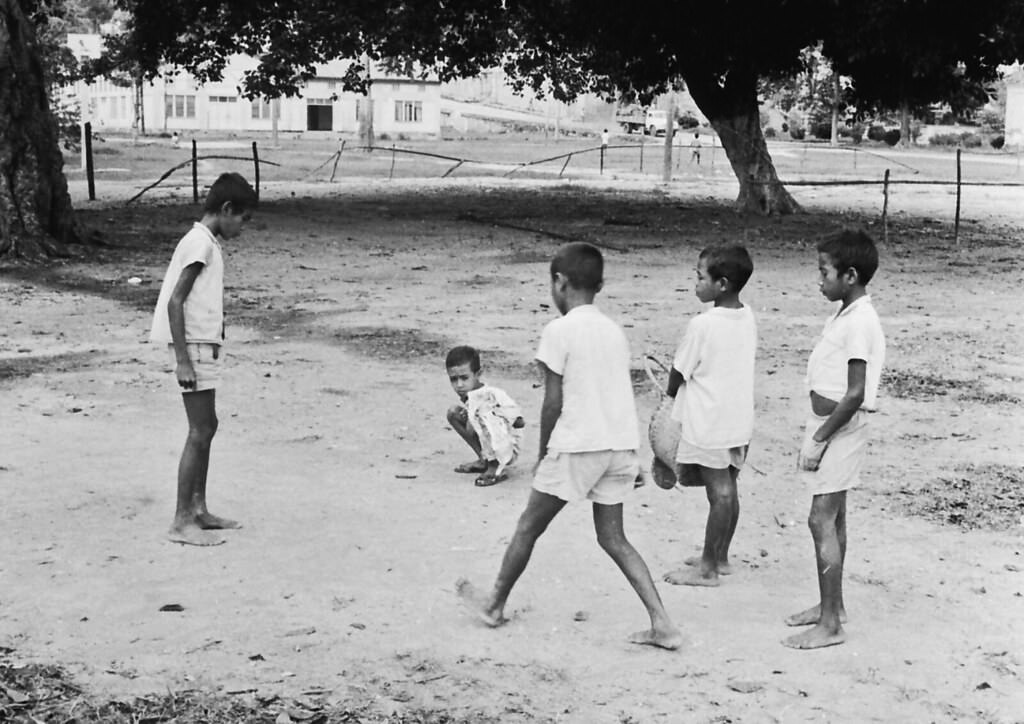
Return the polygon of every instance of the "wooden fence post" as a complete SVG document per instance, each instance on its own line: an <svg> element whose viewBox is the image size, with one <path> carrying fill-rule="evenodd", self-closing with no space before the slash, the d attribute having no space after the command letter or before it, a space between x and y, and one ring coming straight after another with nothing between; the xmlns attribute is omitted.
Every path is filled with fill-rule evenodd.
<svg viewBox="0 0 1024 724"><path fill-rule="evenodd" d="M640 156L640 165L639 169L640 173L643 173L644 163L644 139L644 131L641 131Z"/></svg>
<svg viewBox="0 0 1024 724"><path fill-rule="evenodd" d="M393 174L395 166L396 154L396 148L395 144L392 144L392 153L391 164L389 174L389 180L393 180Z"/></svg>
<svg viewBox="0 0 1024 724"><path fill-rule="evenodd" d="M254 169L254 188L257 202L259 201L260 191L260 166L257 145L257 141L252 141L252 149Z"/></svg>
<svg viewBox="0 0 1024 724"><path fill-rule="evenodd" d="M193 196L195 205L199 203L198 178L197 155L197 144L195 139L193 137L191 144L192 153L191 166L192 174Z"/></svg>
<svg viewBox="0 0 1024 724"><path fill-rule="evenodd" d="M92 142L92 127L90 122L84 123L85 139L85 143L83 151L85 158L85 163L87 180L88 196L90 201L95 201L94 167L93 163Z"/></svg>
<svg viewBox="0 0 1024 724"><path fill-rule="evenodd" d="M957 147L956 156L956 202L955 211L954 238L955 248L960 249L959 235L961 208L961 192L962 188L961 181L962 176L961 171L961 159L962 149Z"/></svg>
<svg viewBox="0 0 1024 724"><path fill-rule="evenodd" d="M334 182L335 176L342 153L343 153L346 141L342 139L340 147L335 157L331 175L330 182Z"/></svg>
<svg viewBox="0 0 1024 724"><path fill-rule="evenodd" d="M888 231L887 214L889 198L889 190L890 170L886 169L884 174L883 191L883 209L882 213L883 231L883 244L888 244Z"/></svg>

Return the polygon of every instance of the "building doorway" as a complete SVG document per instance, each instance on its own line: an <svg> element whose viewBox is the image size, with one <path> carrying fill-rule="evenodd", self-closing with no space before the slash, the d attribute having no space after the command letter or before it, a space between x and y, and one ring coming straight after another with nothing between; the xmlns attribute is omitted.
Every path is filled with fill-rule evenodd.
<svg viewBox="0 0 1024 724"><path fill-rule="evenodd" d="M310 102L307 106L307 130L312 131L329 131L333 130L333 109L332 105L315 103Z"/></svg>

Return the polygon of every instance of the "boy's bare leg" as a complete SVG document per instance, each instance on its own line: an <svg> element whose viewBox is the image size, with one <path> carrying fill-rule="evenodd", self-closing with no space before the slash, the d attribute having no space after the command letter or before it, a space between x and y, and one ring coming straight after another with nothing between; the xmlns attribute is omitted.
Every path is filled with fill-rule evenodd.
<svg viewBox="0 0 1024 724"><path fill-rule="evenodd" d="M179 463L178 474L176 512L168 535L171 541L188 545L207 546L217 545L225 542L223 537L207 530L200 522L199 495L205 496L205 484L208 469L211 443L218 425L215 409L215 390L206 390L182 394L189 426L189 431Z"/></svg>
<svg viewBox="0 0 1024 724"><path fill-rule="evenodd" d="M846 528L846 497L844 493L840 504L836 519L836 532L839 545L841 562L840 571L844 569L845 564L847 535ZM790 626L799 626L810 625L818 623L821 617L821 605L817 604L809 608L787 617L784 622ZM848 618L842 594L842 590L840 586L839 597L839 621L843 624L847 623Z"/></svg>
<svg viewBox="0 0 1024 724"><path fill-rule="evenodd" d="M599 544L618 566L640 598L648 613L651 625L648 630L635 633L628 637L631 643L650 645L672 650L680 647L685 639L668 616L645 561L624 535L622 504L606 505L595 503L593 507L593 517Z"/></svg>
<svg viewBox="0 0 1024 724"><path fill-rule="evenodd" d="M846 491L834 493L814 496L808 523L814 540L820 596L817 621L811 629L784 639L783 644L792 648L803 649L819 648L843 643L846 639L841 620L844 616L842 591L843 547L840 543L839 529L843 528L845 533L845 511ZM787 623L801 616L813 616L813 608L786 619Z"/></svg>
<svg viewBox="0 0 1024 724"><path fill-rule="evenodd" d="M472 473L484 473L487 468L487 462L482 457L482 446L476 433L469 423L468 414L465 408L459 405L454 405L447 412L447 420L452 427L477 455L477 460L470 463L461 464L455 469L459 472Z"/></svg>
<svg viewBox="0 0 1024 724"><path fill-rule="evenodd" d="M536 541L566 503L561 499L532 489L526 507L520 517L513 537L506 549L497 578L490 595L483 595L467 580L461 579L456 583L458 595L475 609L479 618L489 626L496 627L505 623L504 608L513 587L527 566Z"/></svg>
<svg viewBox="0 0 1024 724"><path fill-rule="evenodd" d="M709 511L706 526L704 547L697 572L683 568L664 575L664 580L670 584L710 587L719 586L719 560L723 551L727 551L730 538L735 529L735 521L738 516L738 506L735 476L731 475L729 468L719 469L708 468L701 466L700 470L705 483L709 505Z"/></svg>
<svg viewBox="0 0 1024 724"><path fill-rule="evenodd" d="M719 576L731 575L733 571L729 558L729 551L737 526L740 509L738 498L738 486L737 493L733 499L732 514L729 529L725 540L717 556L717 568ZM684 559L684 565L694 567L700 567L702 563L702 556L694 556ZM733 485L736 486L739 470L730 466L729 470L733 481Z"/></svg>

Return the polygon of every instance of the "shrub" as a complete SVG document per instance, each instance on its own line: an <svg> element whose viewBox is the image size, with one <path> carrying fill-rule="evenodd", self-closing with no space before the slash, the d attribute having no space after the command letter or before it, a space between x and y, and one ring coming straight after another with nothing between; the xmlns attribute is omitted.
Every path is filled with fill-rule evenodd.
<svg viewBox="0 0 1024 724"><path fill-rule="evenodd" d="M864 124L858 122L849 127L850 137L855 144L859 144L863 139L865 131Z"/></svg>
<svg viewBox="0 0 1024 724"><path fill-rule="evenodd" d="M929 145L940 146L954 146L959 145L961 139L958 133L938 133L929 137Z"/></svg>
<svg viewBox="0 0 1024 724"><path fill-rule="evenodd" d="M770 126L764 129L764 137L767 139L774 139L777 135L777 130L773 127Z"/></svg>
<svg viewBox="0 0 1024 724"><path fill-rule="evenodd" d="M823 140L830 140L832 135L831 128L831 121L822 121L812 124L811 132L814 137Z"/></svg>
<svg viewBox="0 0 1024 724"><path fill-rule="evenodd" d="M885 132L883 138L885 143L890 146L895 146L901 140L901 132L897 129L893 129Z"/></svg>
<svg viewBox="0 0 1024 724"><path fill-rule="evenodd" d="M935 134L929 138L929 144L939 146L961 146L967 148L977 148L982 146L983 140L979 134L972 132L962 132L960 133L955 133Z"/></svg>
<svg viewBox="0 0 1024 724"><path fill-rule="evenodd" d="M870 141L883 141L886 133L884 127L880 125L871 125L867 131L867 136Z"/></svg>
<svg viewBox="0 0 1024 724"><path fill-rule="evenodd" d="M690 113L686 113L678 118L679 127L682 129L689 129L698 127L700 123L698 119Z"/></svg>
<svg viewBox="0 0 1024 724"><path fill-rule="evenodd" d="M792 139L797 140L804 140L806 134L805 129L799 126L794 125L790 125L789 129L789 133Z"/></svg>
<svg viewBox="0 0 1024 724"><path fill-rule="evenodd" d="M980 148L983 144L983 139L978 133L962 133L962 145L966 148Z"/></svg>
<svg viewBox="0 0 1024 724"><path fill-rule="evenodd" d="M383 141L390 140L390 135L386 133L381 133L376 136L377 140Z"/></svg>
<svg viewBox="0 0 1024 724"><path fill-rule="evenodd" d="M990 141L990 145L995 149L998 150L1003 148L1005 144L1005 138L1002 134L994 136Z"/></svg>

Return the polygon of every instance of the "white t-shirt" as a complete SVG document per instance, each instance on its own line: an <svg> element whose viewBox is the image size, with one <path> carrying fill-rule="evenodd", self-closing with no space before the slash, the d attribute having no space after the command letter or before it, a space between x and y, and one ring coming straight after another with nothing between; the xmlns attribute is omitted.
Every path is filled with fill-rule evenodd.
<svg viewBox="0 0 1024 724"><path fill-rule="evenodd" d="M168 312L168 303L184 268L198 261L203 265L184 304L185 334L187 342L221 344L223 340L223 258L219 242L213 233L203 224L196 222L191 229L178 243L166 272L155 309L150 336L150 341L170 344L172 340Z"/></svg>
<svg viewBox="0 0 1024 724"><path fill-rule="evenodd" d="M806 383L807 389L836 402L842 399L848 388L848 368L850 360L862 360L866 362L866 373L864 399L860 409L876 411L878 390L885 356L885 339L880 320L869 295L864 295L826 321L821 337L816 344L808 360Z"/></svg>
<svg viewBox="0 0 1024 724"><path fill-rule="evenodd" d="M680 387L671 416L682 424L681 438L690 444L705 449L730 448L749 444L753 433L754 413L754 380L757 337L755 320L749 306L736 309L713 307L691 319L674 358L673 366L684 378L686 387Z"/></svg>
<svg viewBox="0 0 1024 724"><path fill-rule="evenodd" d="M619 451L636 450L639 446L639 428L630 372L630 353L628 341L622 329L593 305L584 305L572 308L567 314L548 323L542 333L536 359L563 378L563 403L561 413L551 434L548 447L551 452Z"/></svg>

